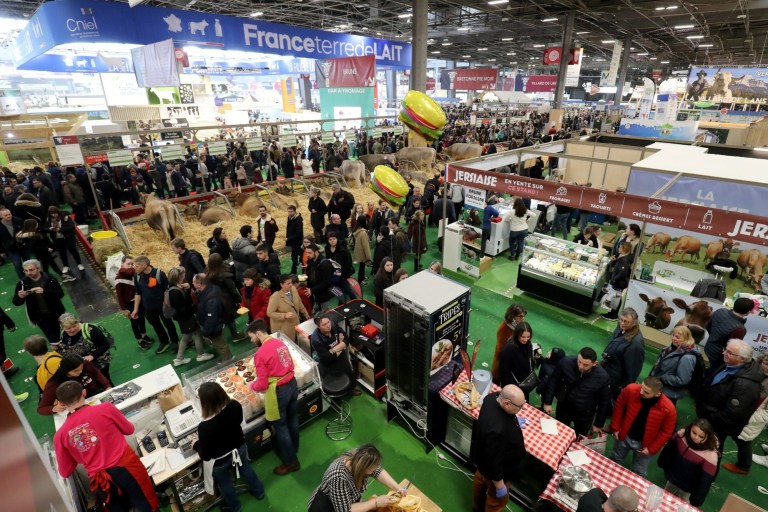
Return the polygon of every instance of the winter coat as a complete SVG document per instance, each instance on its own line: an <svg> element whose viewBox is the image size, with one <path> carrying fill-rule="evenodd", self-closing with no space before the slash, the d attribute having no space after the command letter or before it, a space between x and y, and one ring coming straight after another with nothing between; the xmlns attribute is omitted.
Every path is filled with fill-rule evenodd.
<svg viewBox="0 0 768 512"><path fill-rule="evenodd" d="M328 204L328 211L329 215L335 213L340 215L343 224L350 216L352 208L354 207L355 199L353 195L348 191L342 189L333 194Z"/></svg>
<svg viewBox="0 0 768 512"><path fill-rule="evenodd" d="M658 460L658 464L664 471L665 476L668 481L683 491L691 494L689 502L694 506L700 507L704 501L718 472L719 456L717 450L698 450L688 444L685 434L685 429L679 429L672 437L660 453Z"/></svg>
<svg viewBox="0 0 768 512"><path fill-rule="evenodd" d="M171 286L168 291L169 297L169 304L174 310L173 320L175 320L179 326L180 330L182 334L189 334L199 330L199 327L196 316L196 308L191 298L191 292L182 288Z"/></svg>
<svg viewBox="0 0 768 512"><path fill-rule="evenodd" d="M301 248L304 236L303 219L300 213L298 213L292 218L288 217L286 228L286 246L295 249Z"/></svg>
<svg viewBox="0 0 768 512"><path fill-rule="evenodd" d="M354 242L354 251L352 258L355 263L358 263L371 261L370 239L367 231L362 228L358 228L353 232Z"/></svg>
<svg viewBox="0 0 768 512"><path fill-rule="evenodd" d="M642 448L647 448L651 455L658 453L670 438L675 431L677 412L674 405L665 395L660 394L656 403L649 410L643 437L640 441ZM610 426L610 430L618 433L618 440L625 440L630 431L632 426L642 407L642 399L640 394L642 386L636 383L631 383L624 388L618 398L614 408Z"/></svg>
<svg viewBox="0 0 768 512"><path fill-rule="evenodd" d="M601 364L609 374L612 387L623 388L627 385L636 381L641 372L645 354L644 338L637 325L632 331L625 333L619 326L614 330L611 340L603 353Z"/></svg>
<svg viewBox="0 0 768 512"><path fill-rule="evenodd" d="M121 310L133 312L133 303L135 295L134 281L135 269L131 268L124 269L120 267L115 277L115 292L117 300Z"/></svg>
<svg viewBox="0 0 768 512"><path fill-rule="evenodd" d="M223 309L222 313L224 322L228 324L234 321L236 317L236 311L241 299L240 294L235 284L232 274L226 271L217 276L209 278L210 283L216 286L220 292L220 301Z"/></svg>
<svg viewBox="0 0 768 512"><path fill-rule="evenodd" d="M383 271L381 272L377 272L374 278L374 289L375 301L376 305L383 307L383 294L385 289L393 285L394 281L393 272L387 272Z"/></svg>
<svg viewBox="0 0 768 512"><path fill-rule="evenodd" d="M500 368L501 386L503 387L509 384L519 385L529 374L535 371L537 364L533 357L532 342L521 344L511 341L505 345L500 354Z"/></svg>
<svg viewBox="0 0 768 512"><path fill-rule="evenodd" d="M496 345L492 362L492 377L495 382L501 382L500 365L500 355L502 350L506 345L508 341L512 338L514 327L509 325L504 321L502 321L497 330L496 337Z"/></svg>
<svg viewBox="0 0 768 512"><path fill-rule="evenodd" d="M600 365L596 366L586 374L579 373L577 362L577 356L565 357L558 363L542 398L542 404L551 404L556 396L565 403L558 402L558 408L567 404L572 411L576 411L586 417L596 416L593 425L602 426L607 418L610 399L608 374Z"/></svg>
<svg viewBox="0 0 768 512"><path fill-rule="evenodd" d="M184 253L179 256L179 265L185 269L185 274L186 280L191 286L193 278L196 274L204 272L206 265L205 260L199 252L193 249L186 249Z"/></svg>
<svg viewBox="0 0 768 512"><path fill-rule="evenodd" d="M750 360L734 374L728 375L722 380L716 384L712 384L714 378L721 370L725 368L725 364L721 365L705 379L702 391L696 400L696 411L699 417L708 419L718 433L734 436L739 435L748 422L760 397L761 389L761 382L766 378L756 360Z"/></svg>
<svg viewBox="0 0 768 512"><path fill-rule="evenodd" d="M265 320L269 326L269 319L267 315L267 306L272 293L268 286L264 288L258 285L254 285L250 291L250 298L247 297L246 291L246 287L241 287L240 292L242 299L239 307L247 307L249 310L249 320L251 321L260 318Z"/></svg>
<svg viewBox="0 0 768 512"><path fill-rule="evenodd" d="M217 240L213 237L208 239L206 244L209 249L210 255L215 253L220 255L224 261L229 260L232 256L232 250L229 243L228 239L223 239Z"/></svg>
<svg viewBox="0 0 768 512"><path fill-rule="evenodd" d="M326 204L320 196L316 198L309 198L308 209L310 212L310 222L313 229L317 231L322 231L325 226L325 216L328 210L328 208ZM315 209L315 213L311 211Z"/></svg>
<svg viewBox="0 0 768 512"><path fill-rule="evenodd" d="M651 376L658 377L662 382L664 386L663 393L671 399L678 400L684 396L693 374L699 352L698 348L695 345L689 349L682 348L676 348L673 344L661 351L650 373Z"/></svg>
<svg viewBox="0 0 768 512"><path fill-rule="evenodd" d="M276 235L279 230L276 220L268 214L264 220L264 238L261 234L261 218L257 219L253 228L257 236L257 243L265 243L272 247L275 241Z"/></svg>
<svg viewBox="0 0 768 512"><path fill-rule="evenodd" d="M269 287L272 292L279 290L280 280L280 264L278 256L276 252L269 252L266 262L257 259L257 263L253 267L262 277L268 280L270 284Z"/></svg>
<svg viewBox="0 0 768 512"><path fill-rule="evenodd" d="M623 290L628 287L631 271L633 260L631 255L627 255L619 258L615 261L611 273L611 277L608 283L616 290Z"/></svg>
<svg viewBox="0 0 768 512"><path fill-rule="evenodd" d="M349 250L345 247L339 244L333 252L331 251L330 246L326 246L325 254L327 259L330 259L341 265L342 271L342 278L345 280L352 276L354 272L352 257Z"/></svg>
<svg viewBox="0 0 768 512"><path fill-rule="evenodd" d="M13 294L12 303L16 306L26 305L26 310L28 318L31 323L37 325L43 318L57 318L65 312L65 308L61 301L64 296L64 293L58 281L53 277L44 272L41 272L41 278L39 286L43 288L42 298L46 305L47 311L41 311L37 298L34 293L22 298L18 296L18 292L24 287L25 291L38 286L32 282L30 278L26 276L19 281L16 286Z"/></svg>
<svg viewBox="0 0 768 512"><path fill-rule="evenodd" d="M281 290L274 293L270 296L267 308L267 315L271 322L271 327L272 331L279 331L283 333L292 340L296 339L296 332L295 327L300 323L302 319L309 318L309 314L303 303L298 288L291 286L291 299ZM293 318L286 318L286 313L294 313Z"/></svg>
<svg viewBox="0 0 768 512"><path fill-rule="evenodd" d="M4 225L0 222L0 245L3 253L9 250L13 251L18 250L15 235L21 232L23 225L23 218L12 216L11 222L14 232L13 236Z"/></svg>
<svg viewBox="0 0 768 512"><path fill-rule="evenodd" d="M727 344L728 340L733 338L742 339L746 333L745 322L746 324L746 318L739 317L732 309L725 308L721 308L713 312L710 322L707 328L709 335L705 348L705 352L709 358L715 358L722 361L722 353Z"/></svg>
<svg viewBox="0 0 768 512"><path fill-rule="evenodd" d="M373 264L373 272L377 271L381 262L384 257L393 257L393 252L392 245L393 247L392 237L383 237L383 239L377 243L374 253Z"/></svg>
<svg viewBox="0 0 768 512"><path fill-rule="evenodd" d="M311 291L314 303L324 303L335 297L331 291L334 268L331 262L319 255L316 260L307 261L306 273L308 277L307 285Z"/></svg>
<svg viewBox="0 0 768 512"><path fill-rule="evenodd" d="M42 224L46 214L41 204L33 194L25 193L19 196L16 201L14 207L14 214L24 220L33 219L38 221L39 225Z"/></svg>
<svg viewBox="0 0 768 512"><path fill-rule="evenodd" d="M200 326L202 335L209 338L218 336L223 330L225 324L224 313L222 302L222 293L217 286L209 283L204 290L198 293L197 319Z"/></svg>
<svg viewBox="0 0 768 512"><path fill-rule="evenodd" d="M234 267L237 278L241 279L244 271L255 266L258 261L256 254L256 242L251 239L243 237L239 237L232 240L231 247L232 258L234 263Z"/></svg>
<svg viewBox="0 0 768 512"><path fill-rule="evenodd" d="M739 439L746 441L751 441L758 437L768 424L768 400L764 397L762 401L750 418L749 422L743 429L739 435ZM767 378L764 382L764 387L768 380Z"/></svg>
<svg viewBox="0 0 768 512"><path fill-rule="evenodd" d="M412 250L414 254L422 254L426 253L428 249L427 245L426 228L424 221L419 221L413 218L409 224L407 233L411 243Z"/></svg>

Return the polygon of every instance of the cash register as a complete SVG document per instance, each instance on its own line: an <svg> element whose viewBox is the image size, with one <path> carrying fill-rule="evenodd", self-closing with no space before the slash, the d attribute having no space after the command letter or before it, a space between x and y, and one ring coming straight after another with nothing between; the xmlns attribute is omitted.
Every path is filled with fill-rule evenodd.
<svg viewBox="0 0 768 512"><path fill-rule="evenodd" d="M191 401L187 401L165 412L165 421L168 432L175 442L179 442L189 434L196 430L201 420L200 416Z"/></svg>

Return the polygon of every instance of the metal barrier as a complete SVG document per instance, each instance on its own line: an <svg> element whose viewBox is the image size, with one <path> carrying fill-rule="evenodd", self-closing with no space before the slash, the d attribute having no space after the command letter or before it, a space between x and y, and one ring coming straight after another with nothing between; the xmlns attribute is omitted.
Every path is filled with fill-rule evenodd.
<svg viewBox="0 0 768 512"><path fill-rule="evenodd" d="M227 196L218 191L213 191L213 195L214 194L218 197L223 198L226 204L226 208L229 212L232 217L236 216L233 208Z"/></svg>
<svg viewBox="0 0 768 512"><path fill-rule="evenodd" d="M172 203L171 202L171 206L172 206L176 216L176 219L178 223L182 228L182 229L186 228L185 223L178 209L176 204Z"/></svg>
<svg viewBox="0 0 768 512"><path fill-rule="evenodd" d="M128 251L132 251L132 247L128 237L121 219L117 214L110 210L107 212L109 215L112 229L117 232L120 237L123 241Z"/></svg>
<svg viewBox="0 0 768 512"><path fill-rule="evenodd" d="M263 191L267 193L269 200L274 207L278 207L277 206L272 196L272 192L266 187L262 184L254 184L255 189ZM262 182L265 184L271 184L276 182Z"/></svg>

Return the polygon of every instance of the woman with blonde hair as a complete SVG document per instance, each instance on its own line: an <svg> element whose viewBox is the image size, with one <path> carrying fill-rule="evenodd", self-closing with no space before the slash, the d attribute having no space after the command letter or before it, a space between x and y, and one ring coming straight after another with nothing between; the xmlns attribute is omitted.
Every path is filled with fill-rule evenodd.
<svg viewBox="0 0 768 512"><path fill-rule="evenodd" d="M689 328L683 325L679 325L672 329L670 346L661 351L649 375L660 379L664 386L663 393L674 403L684 396L693 376L695 367L700 354Z"/></svg>
<svg viewBox="0 0 768 512"><path fill-rule="evenodd" d="M55 348L62 356L69 354L76 354L99 370L110 383L111 377L109 371L112 355L110 349L110 341L100 327L94 324L83 323L74 315L70 313L64 313L58 318L61 329L61 338Z"/></svg>
<svg viewBox="0 0 768 512"><path fill-rule="evenodd" d="M309 501L309 512L360 512L375 511L381 508L397 503L400 498L396 496L386 495L373 497L361 502L362 495L367 489L370 476L392 491L406 494L406 489L400 489L397 483L381 465L382 458L381 454L376 447L370 444L364 444L358 448L344 454L333 462L324 473L321 483L312 495Z"/></svg>

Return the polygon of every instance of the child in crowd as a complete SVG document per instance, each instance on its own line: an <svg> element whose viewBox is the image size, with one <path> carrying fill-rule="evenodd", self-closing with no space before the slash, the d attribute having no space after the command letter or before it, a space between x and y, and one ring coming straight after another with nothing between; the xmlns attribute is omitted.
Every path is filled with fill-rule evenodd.
<svg viewBox="0 0 768 512"><path fill-rule="evenodd" d="M244 286L240 290L242 298L240 307L248 308L248 319L249 323L257 319L263 319L269 328L269 319L267 315L267 308L271 293L269 280L265 279L253 268L249 268L243 272L243 282Z"/></svg>

